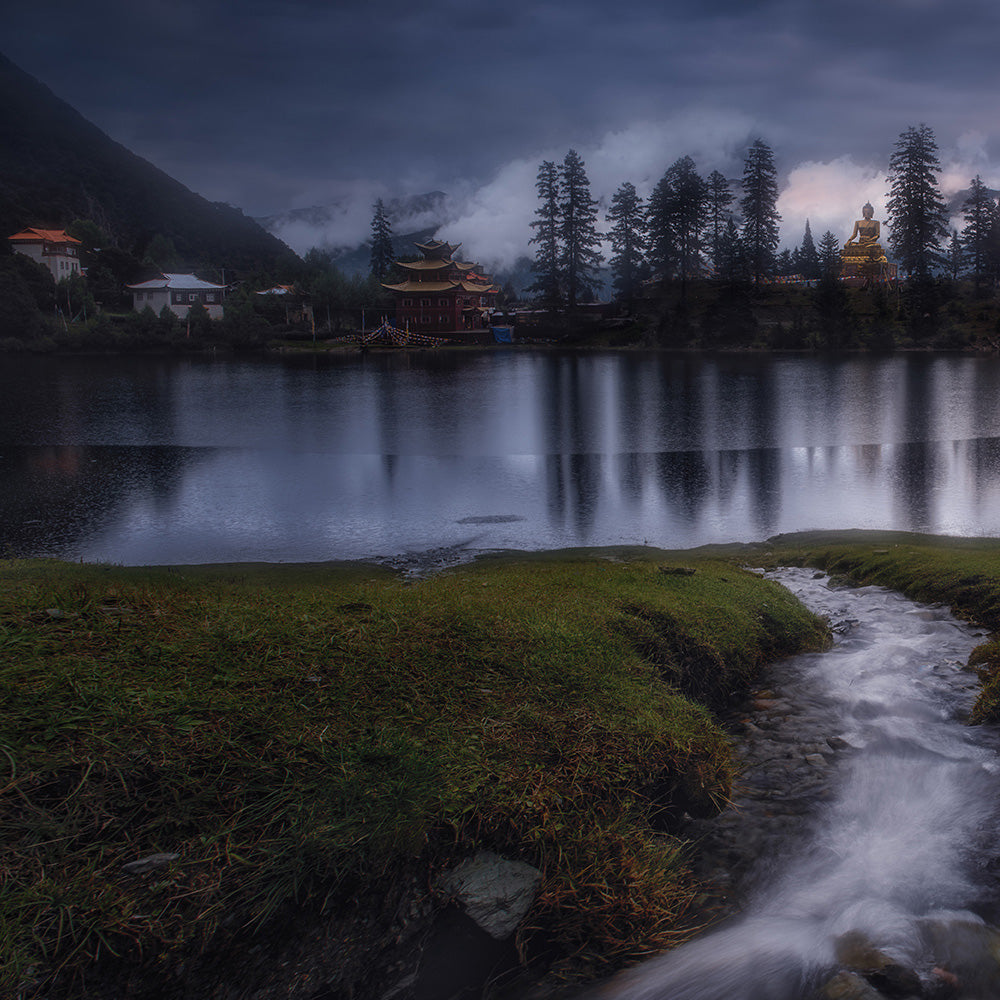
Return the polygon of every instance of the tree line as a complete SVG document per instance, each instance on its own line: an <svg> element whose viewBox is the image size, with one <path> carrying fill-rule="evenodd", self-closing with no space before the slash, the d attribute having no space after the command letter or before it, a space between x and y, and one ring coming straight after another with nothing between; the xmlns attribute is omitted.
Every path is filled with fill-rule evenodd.
<svg viewBox="0 0 1000 1000"><path fill-rule="evenodd" d="M624 182L614 193L604 220L610 228L599 231L597 202L591 197L584 161L572 148L561 164L543 160L536 177L538 200L530 243L536 248L532 267L535 281L528 289L546 309L570 312L598 287L602 242L610 244L609 270L616 297L629 309L647 283L676 283L683 301L690 280L711 278L727 284L757 284L782 276L798 275L805 280L840 277L842 241L830 231L824 232L816 244L807 218L801 243L795 249L779 251L778 183L773 151L760 137L746 151L738 198L730 181L717 170L702 178L691 156L683 156L669 166L644 202L631 182ZM962 206L964 228L949 230L947 208L937 180L941 170L933 131L923 123L901 132L889 160L887 210L888 244L894 261L911 281L925 284L937 276L972 277L977 290L1000 279L1000 214L996 199L978 175L970 181L970 194Z"/></svg>

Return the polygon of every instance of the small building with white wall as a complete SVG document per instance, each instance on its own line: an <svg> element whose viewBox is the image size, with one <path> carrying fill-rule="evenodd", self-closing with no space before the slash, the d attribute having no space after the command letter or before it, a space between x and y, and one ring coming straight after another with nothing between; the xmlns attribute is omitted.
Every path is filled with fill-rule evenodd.
<svg viewBox="0 0 1000 1000"><path fill-rule="evenodd" d="M30 257L50 270L56 282L82 273L78 253L80 241L68 235L63 230L51 230L28 228L7 238L14 251Z"/></svg>
<svg viewBox="0 0 1000 1000"><path fill-rule="evenodd" d="M164 273L159 277L143 282L126 286L133 294L133 305L135 310L140 312L149 307L158 315L165 305L180 318L186 318L191 306L200 302L213 320L222 318L225 286L205 281L190 274Z"/></svg>

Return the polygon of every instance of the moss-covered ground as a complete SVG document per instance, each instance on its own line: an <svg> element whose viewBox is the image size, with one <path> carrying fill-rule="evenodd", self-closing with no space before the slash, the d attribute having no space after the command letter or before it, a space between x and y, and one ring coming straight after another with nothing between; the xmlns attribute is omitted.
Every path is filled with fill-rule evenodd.
<svg viewBox="0 0 1000 1000"><path fill-rule="evenodd" d="M363 883L369 892L417 865L427 873L483 845L541 868L545 880L518 942L526 956L543 946L559 968L600 971L668 945L689 933L698 893L689 873L687 845L670 833L670 810L711 811L725 800L733 771L726 737L710 711L746 687L767 660L825 642L826 629L780 588L722 559L642 550L642 557L616 561L585 554L486 561L412 583L370 566L250 566L132 569L48 562L0 561L0 774L3 875L0 892L0 996L83 996L97 968L105 983L116 968L145 969L167 983L187 957L206 947L225 957L228 943L257 932L269 939L292 910L333 911ZM122 865L157 854L177 856L142 874L129 874Z"/></svg>

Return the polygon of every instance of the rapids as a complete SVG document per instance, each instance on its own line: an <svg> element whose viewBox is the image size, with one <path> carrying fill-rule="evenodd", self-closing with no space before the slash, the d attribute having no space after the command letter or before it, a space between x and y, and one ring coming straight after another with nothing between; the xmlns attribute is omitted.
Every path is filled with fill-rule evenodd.
<svg viewBox="0 0 1000 1000"><path fill-rule="evenodd" d="M976 694L976 677L964 664L982 636L943 608L922 606L883 589L835 587L812 570L782 569L769 575L791 589L810 609L831 621L836 641L828 652L798 656L777 665L769 681L787 702L846 750L833 760L829 794L799 828L771 841L744 883L751 886L738 914L697 940L622 974L595 992L603 1000L799 1000L827 981L838 970L837 941L860 938L919 977L927 996L942 985L940 967L948 962L941 936L950 936L952 952L973 947L954 943L954 928L982 932L984 954L997 946L984 920L995 920L1000 892L989 862L1000 802L1000 759L995 729L964 724ZM962 967L964 988L948 996L996 997L1000 974L987 955L985 967Z"/></svg>

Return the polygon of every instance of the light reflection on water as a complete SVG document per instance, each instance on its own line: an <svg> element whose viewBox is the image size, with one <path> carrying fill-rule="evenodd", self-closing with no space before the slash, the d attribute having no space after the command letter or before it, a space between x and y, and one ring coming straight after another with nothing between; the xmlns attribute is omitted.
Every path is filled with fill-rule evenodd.
<svg viewBox="0 0 1000 1000"><path fill-rule="evenodd" d="M561 355L513 352L470 354L404 352L326 361L135 358L6 358L0 376L0 551L130 563L352 558L455 545L528 548L631 543L684 547L812 528L893 528L968 535L1000 535L1000 360L974 357L712 357L630 354Z"/></svg>

